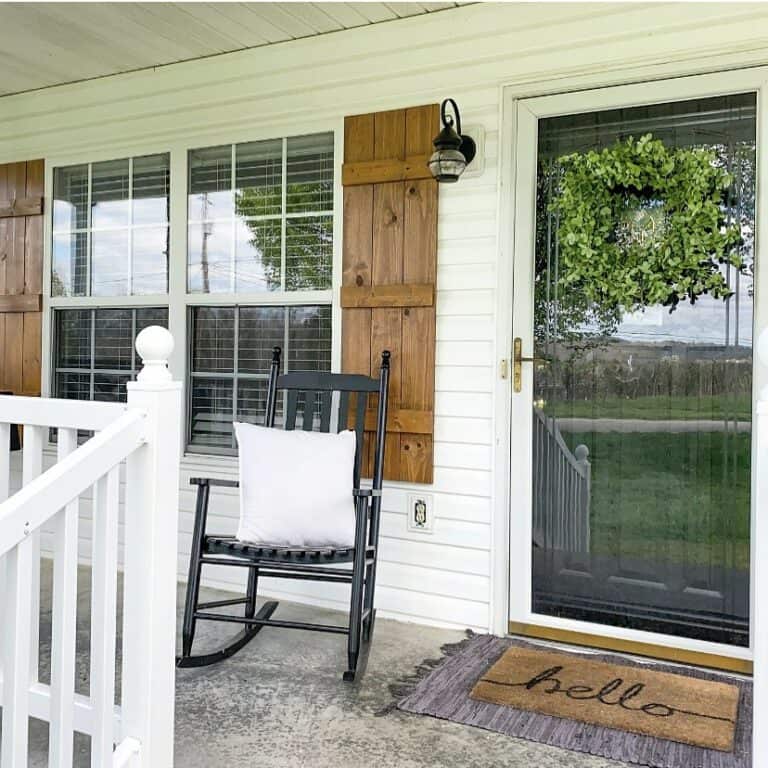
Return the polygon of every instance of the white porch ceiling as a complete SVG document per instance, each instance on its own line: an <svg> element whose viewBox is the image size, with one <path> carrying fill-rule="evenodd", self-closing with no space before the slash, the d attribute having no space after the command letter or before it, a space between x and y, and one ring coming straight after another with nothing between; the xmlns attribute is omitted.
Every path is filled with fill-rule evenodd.
<svg viewBox="0 0 768 768"><path fill-rule="evenodd" d="M450 9L460 4L456 2L419 3L415 2L239 3L130 3L32 3L0 2L0 28L2 35L0 46L0 96L4 95L224 53Z"/></svg>

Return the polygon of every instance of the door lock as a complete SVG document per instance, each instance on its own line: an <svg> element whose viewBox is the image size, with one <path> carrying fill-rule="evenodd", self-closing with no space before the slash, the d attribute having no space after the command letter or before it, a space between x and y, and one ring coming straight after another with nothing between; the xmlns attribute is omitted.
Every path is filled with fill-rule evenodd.
<svg viewBox="0 0 768 768"><path fill-rule="evenodd" d="M549 364L549 360L545 358L531 357L523 357L522 352L522 339L516 336L513 343L513 386L514 392L519 393L522 389L522 362L529 362L541 365Z"/></svg>

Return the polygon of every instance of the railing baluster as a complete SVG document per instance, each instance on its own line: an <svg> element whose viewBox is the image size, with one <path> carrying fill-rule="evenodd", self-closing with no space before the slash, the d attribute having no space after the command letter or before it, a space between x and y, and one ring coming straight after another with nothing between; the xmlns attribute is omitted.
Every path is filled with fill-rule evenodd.
<svg viewBox="0 0 768 768"><path fill-rule="evenodd" d="M29 596L29 586L33 571L34 542L29 535L8 552L6 561L7 575L5 615L9 619L3 622L4 639L2 733L0 768L23 768L27 766L28 747L30 669L32 653L37 654L37 645L32 646L32 606Z"/></svg>
<svg viewBox="0 0 768 768"><path fill-rule="evenodd" d="M91 748L91 768L102 768L112 760L115 692L116 610L118 536L119 490L119 464L97 481L94 491L92 573L91 657L90 670L90 696L94 714Z"/></svg>
<svg viewBox="0 0 768 768"><path fill-rule="evenodd" d="M40 529L33 530L29 537L31 541L31 572L28 587L30 591L31 629L30 641L32 645L32 650L30 656L30 683L38 682L39 664L39 630L40 608ZM25 426L23 434L23 486L27 485L42 473L42 456L45 428L38 426Z"/></svg>
<svg viewBox="0 0 768 768"><path fill-rule="evenodd" d="M53 581L51 663L51 707L49 749L49 765L58 768L71 768L73 757L73 725L77 596L78 526L79 500L76 499L55 515ZM58 429L58 460L63 459L77 448L77 429Z"/></svg>

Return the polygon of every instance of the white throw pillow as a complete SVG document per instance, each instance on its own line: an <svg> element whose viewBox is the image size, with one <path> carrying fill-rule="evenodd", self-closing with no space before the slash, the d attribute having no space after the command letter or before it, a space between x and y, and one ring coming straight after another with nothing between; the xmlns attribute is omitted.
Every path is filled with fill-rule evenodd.
<svg viewBox="0 0 768 768"><path fill-rule="evenodd" d="M354 545L355 515L352 491L356 437L351 429L337 434L286 430L234 422L239 447L240 519L237 538L242 541L280 546L333 547L350 547Z"/></svg>

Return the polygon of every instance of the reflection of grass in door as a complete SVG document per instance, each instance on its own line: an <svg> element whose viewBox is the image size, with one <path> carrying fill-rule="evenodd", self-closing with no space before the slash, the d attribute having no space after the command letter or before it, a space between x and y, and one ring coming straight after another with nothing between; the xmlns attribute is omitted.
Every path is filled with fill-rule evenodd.
<svg viewBox="0 0 768 768"><path fill-rule="evenodd" d="M726 434L722 432L669 434L665 433L578 433L562 432L571 450L582 442L589 448L592 467L591 538L593 552L663 560L676 563L723 565L748 568L749 559L750 433Z"/></svg>
<svg viewBox="0 0 768 768"><path fill-rule="evenodd" d="M545 408L548 415L555 415L561 418L607 418L655 420L660 419L685 420L710 420L733 419L744 421L751 421L751 394L740 394L729 398L719 395L642 396L633 398L611 397L593 400L571 400L555 402Z"/></svg>

